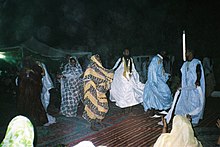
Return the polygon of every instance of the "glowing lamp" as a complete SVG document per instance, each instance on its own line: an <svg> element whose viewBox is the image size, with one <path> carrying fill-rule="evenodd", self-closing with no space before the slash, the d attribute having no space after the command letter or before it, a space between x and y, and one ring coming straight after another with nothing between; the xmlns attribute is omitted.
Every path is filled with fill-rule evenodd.
<svg viewBox="0 0 220 147"><path fill-rule="evenodd" d="M6 58L6 56L2 54L0 54L0 59L2 59Z"/></svg>

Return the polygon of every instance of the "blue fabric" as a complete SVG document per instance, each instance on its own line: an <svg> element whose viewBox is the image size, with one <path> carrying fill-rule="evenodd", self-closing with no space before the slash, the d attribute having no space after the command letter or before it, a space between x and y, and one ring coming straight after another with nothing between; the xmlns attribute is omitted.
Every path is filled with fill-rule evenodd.
<svg viewBox="0 0 220 147"><path fill-rule="evenodd" d="M153 58L148 68L148 79L145 85L143 97L143 102L144 110L146 111L149 109L153 108L159 110L165 110L170 108L171 106L172 101L172 97L170 89L166 83L169 74L166 74L163 67L163 61L158 55L154 57Z"/></svg>
<svg viewBox="0 0 220 147"><path fill-rule="evenodd" d="M176 106L175 114L182 115L191 114L189 113L195 110L199 107L203 108L201 109L203 110L199 112L195 115L192 115L192 123L194 124L198 124L199 120L202 119L204 110L204 101L206 100L201 101L201 96L199 93L198 89L196 87L195 83L197 79L196 67L199 63L201 67L201 76L200 83L202 91L203 96L204 96L205 92L205 85L204 74L201 62L197 59L194 59L190 62L185 62L182 66L181 70L182 76L182 88L180 96ZM202 97L203 100L204 98L205 97Z"/></svg>

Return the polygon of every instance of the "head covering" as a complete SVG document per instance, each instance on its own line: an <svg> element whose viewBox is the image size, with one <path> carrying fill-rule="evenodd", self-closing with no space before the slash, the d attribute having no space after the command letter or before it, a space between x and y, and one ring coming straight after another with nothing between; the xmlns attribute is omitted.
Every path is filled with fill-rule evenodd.
<svg viewBox="0 0 220 147"><path fill-rule="evenodd" d="M72 147L95 147L93 143L90 141L81 141L81 142L74 146Z"/></svg>
<svg viewBox="0 0 220 147"><path fill-rule="evenodd" d="M91 57L91 61L97 64L98 66L102 67L102 63L96 59L100 56L97 54L95 55L94 55Z"/></svg>
<svg viewBox="0 0 220 147"><path fill-rule="evenodd" d="M194 130L193 132L192 126L188 119L186 117L178 115L176 115L173 120L173 124L172 129L170 133L164 133L159 137L154 145L154 147L202 147L202 144L197 139L194 135Z"/></svg>
<svg viewBox="0 0 220 147"><path fill-rule="evenodd" d="M0 143L0 147L6 147L10 146L15 147L33 147L34 135L34 129L32 124L29 119L25 117L20 115L21 116L17 116L11 120L8 126L5 137L1 144Z"/></svg>

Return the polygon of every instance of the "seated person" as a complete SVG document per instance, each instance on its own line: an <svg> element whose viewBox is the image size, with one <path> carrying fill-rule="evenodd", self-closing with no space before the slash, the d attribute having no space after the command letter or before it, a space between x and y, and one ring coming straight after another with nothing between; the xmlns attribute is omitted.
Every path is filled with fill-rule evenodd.
<svg viewBox="0 0 220 147"><path fill-rule="evenodd" d="M154 145L154 147L190 147L202 147L202 146L201 142L197 140L197 139L194 135L194 130L193 132L192 126L188 118L183 116L177 115L175 115L173 120L172 129L170 133L167 133L167 126L166 122L164 118L162 120L164 125L162 133L159 137Z"/></svg>
<svg viewBox="0 0 220 147"><path fill-rule="evenodd" d="M34 128L30 120L27 118L23 116L19 115L20 116L17 116L11 120L7 128L6 134L5 137L0 145L2 147L24 147L28 146L29 147L33 147L34 145Z"/></svg>

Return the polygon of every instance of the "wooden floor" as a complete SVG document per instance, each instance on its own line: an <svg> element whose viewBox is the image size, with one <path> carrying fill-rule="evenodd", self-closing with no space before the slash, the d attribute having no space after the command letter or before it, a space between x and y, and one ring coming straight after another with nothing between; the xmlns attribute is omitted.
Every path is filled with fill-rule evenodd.
<svg viewBox="0 0 220 147"><path fill-rule="evenodd" d="M82 135L78 138L69 140L59 141L59 133L56 133L56 131L51 131L49 126L46 130L44 127L43 138L45 139L45 131L47 136L51 137L51 134L56 137L58 141L54 141L52 146L56 146L56 144L64 144L68 146L73 146L81 141L88 140L93 142L95 146L101 145L111 147L122 147L126 146L127 147L131 146L134 147L149 146L153 145L158 137L162 131L162 127L157 124L161 119L159 118L152 118L148 115L143 112L142 106L138 107L138 105L134 110L134 115L130 114L124 119L119 121L111 119L111 121L116 121L106 128L94 133L89 133L92 135ZM200 132L198 132L198 137L201 136L200 140L204 145L207 141L215 145L218 135L220 134L214 134L217 128L215 124L217 119L220 118L220 98L208 98L206 102L205 114L203 119L198 127ZM14 114L15 112L15 104L14 99L10 98L2 100L0 111L2 117L1 118L0 124L4 125L4 128L0 132L0 138L3 139L6 128L8 123ZM118 111L111 107L109 113L113 113L107 117L113 117L119 119L121 118L122 113ZM86 120L84 125L80 122L71 125L78 125L84 128L88 126ZM66 123L73 122L71 118L70 119L66 118ZM63 130L63 134L67 130ZM52 125L51 127L52 130L54 129ZM68 130L66 136L68 136ZM60 124L65 124L64 122ZM49 140L44 140L46 142ZM203 133L203 136L200 135ZM169 127L171 128L171 124ZM71 131L74 129L70 129ZM210 139L207 138L210 137Z"/></svg>
<svg viewBox="0 0 220 147"><path fill-rule="evenodd" d="M163 127L156 124L162 119L158 118L151 118L145 114L144 113L142 114L134 114L136 115L130 114L130 115L127 119L123 121L118 124L100 131L95 134L69 144L69 146L71 146L83 140L87 140L92 141L95 146L104 145L102 146L117 147L122 147L124 146L129 147L140 146L138 147L144 146L148 146L153 145L153 144L161 133Z"/></svg>
<svg viewBox="0 0 220 147"><path fill-rule="evenodd" d="M84 140L90 141L96 146L120 147L141 147L145 147L152 146L160 135L162 131L162 126L158 125L158 122L161 121L161 118L154 118L144 113L140 113L142 114L138 114L132 115L130 114L128 118L120 123L102 130L94 134L73 142L68 145L68 146L72 146L80 142L81 141L86 141ZM213 113L215 112L207 111L204 118L200 123L199 128L215 127L216 120L220 117L219 113ZM171 124L169 124L169 132L171 128Z"/></svg>

